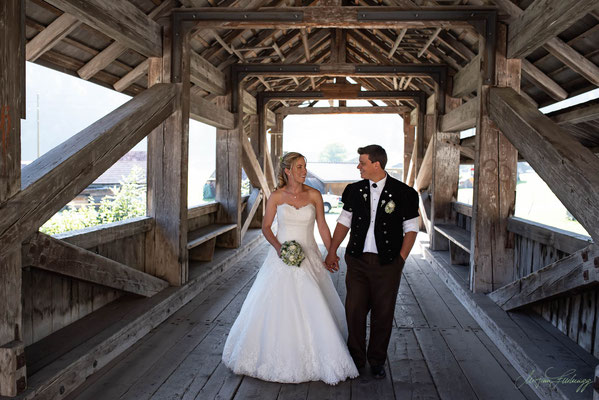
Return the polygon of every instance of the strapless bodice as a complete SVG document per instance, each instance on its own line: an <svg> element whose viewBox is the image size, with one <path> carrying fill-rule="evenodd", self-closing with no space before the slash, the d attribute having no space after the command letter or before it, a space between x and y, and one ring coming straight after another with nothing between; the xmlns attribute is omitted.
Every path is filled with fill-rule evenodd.
<svg viewBox="0 0 599 400"><path fill-rule="evenodd" d="M314 235L315 209L314 205L310 203L304 206L297 208L284 202L277 207L277 220L278 226L277 237L280 243L290 240L296 240L302 247L307 246L311 247L316 246Z"/></svg>

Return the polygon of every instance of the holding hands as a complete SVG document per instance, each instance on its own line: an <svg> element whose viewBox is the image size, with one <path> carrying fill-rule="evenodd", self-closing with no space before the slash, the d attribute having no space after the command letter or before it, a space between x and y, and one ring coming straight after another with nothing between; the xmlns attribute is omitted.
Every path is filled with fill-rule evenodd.
<svg viewBox="0 0 599 400"><path fill-rule="evenodd" d="M340 258L337 256L336 252L331 252L329 251L323 263L325 267L329 272L333 273L339 270L339 262Z"/></svg>

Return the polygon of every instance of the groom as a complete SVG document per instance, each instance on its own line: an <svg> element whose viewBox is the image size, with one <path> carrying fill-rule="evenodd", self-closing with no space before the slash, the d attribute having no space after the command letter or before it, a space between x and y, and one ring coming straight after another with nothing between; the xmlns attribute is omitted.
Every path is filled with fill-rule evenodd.
<svg viewBox="0 0 599 400"><path fill-rule="evenodd" d="M375 378L385 378L384 365L392 328L395 304L404 264L414 244L418 230L418 194L414 189L388 175L384 169L387 161L386 151L379 144L358 148L359 158L358 169L363 180L347 186L342 195L343 208L333 235L330 251L324 261L331 272L338 269L336 252L349 230L350 236L345 255L347 267L346 285L347 293L345 306L349 333L348 348L357 368L361 369L368 360ZM366 349L366 318L371 311L369 345Z"/></svg>

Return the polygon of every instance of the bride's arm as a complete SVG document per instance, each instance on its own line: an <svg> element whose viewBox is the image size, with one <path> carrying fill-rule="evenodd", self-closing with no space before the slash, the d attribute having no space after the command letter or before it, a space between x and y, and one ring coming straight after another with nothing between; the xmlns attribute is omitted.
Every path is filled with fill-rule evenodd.
<svg viewBox="0 0 599 400"><path fill-rule="evenodd" d="M331 234L328 226L325 219L324 206L322 196L317 190L313 190L313 198L315 203L316 213L316 220L318 228L319 233L328 252L330 248L331 240Z"/></svg>
<svg viewBox="0 0 599 400"><path fill-rule="evenodd" d="M276 212L277 204L277 200L280 196L275 190L271 195L267 202L266 206L266 210L263 218L262 227L262 231L267 241L274 247L278 254L280 254L281 243L277 239L271 228Z"/></svg>

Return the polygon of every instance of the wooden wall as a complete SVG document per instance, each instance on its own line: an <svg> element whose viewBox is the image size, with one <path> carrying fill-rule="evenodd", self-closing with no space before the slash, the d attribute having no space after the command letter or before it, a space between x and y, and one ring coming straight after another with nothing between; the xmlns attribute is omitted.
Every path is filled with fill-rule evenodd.
<svg viewBox="0 0 599 400"><path fill-rule="evenodd" d="M518 218L511 218L507 229L514 234L514 270L517 280L569 255L587 246L591 241L590 237L574 233ZM592 288L532 304L528 309L539 314L575 342L594 356L599 358L599 288ZM453 209L456 214L456 224L470 232L471 212L469 205L460 203L453 203Z"/></svg>
<svg viewBox="0 0 599 400"><path fill-rule="evenodd" d="M455 215L453 219L456 221L456 225L470 232L471 232L472 208L469 204L454 202L452 205L452 211Z"/></svg>
<svg viewBox="0 0 599 400"><path fill-rule="evenodd" d="M514 266L518 279L544 267L549 264L563 258L588 245L592 238L517 218L512 218L508 228L515 236ZM599 321L599 288L591 288L567 295L535 303L528 308L539 314L580 346L597 357L599 356L599 329L594 321Z"/></svg>
<svg viewBox="0 0 599 400"><path fill-rule="evenodd" d="M27 346L74 322L120 297L123 292L32 267L25 267L23 271L22 293L24 342ZM136 269L152 274L154 272L146 270L145 255L146 238L153 226L151 218L144 217L100 227L95 227L54 236ZM218 203L209 203L189 210L189 230L212 224L215 220Z"/></svg>

